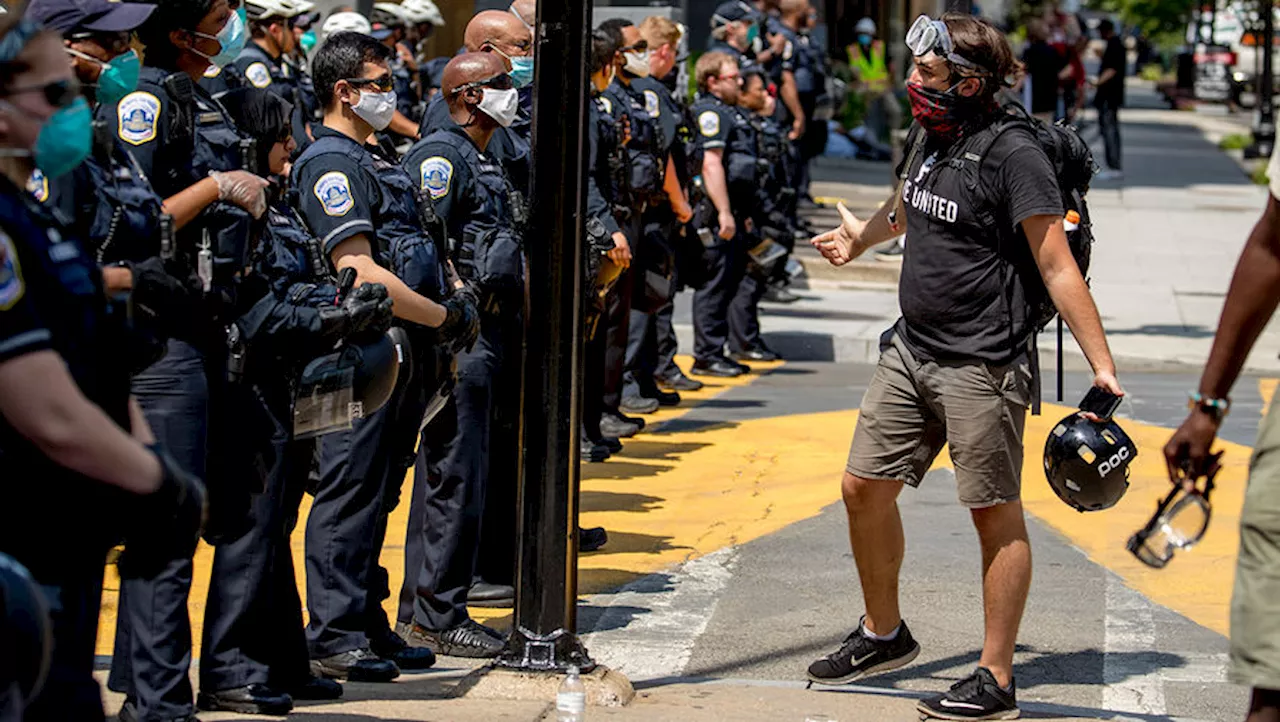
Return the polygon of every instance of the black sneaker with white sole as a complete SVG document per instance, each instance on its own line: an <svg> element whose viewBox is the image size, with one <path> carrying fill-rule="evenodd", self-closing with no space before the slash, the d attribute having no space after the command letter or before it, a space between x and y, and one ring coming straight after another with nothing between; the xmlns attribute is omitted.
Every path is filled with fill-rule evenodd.
<svg viewBox="0 0 1280 722"><path fill-rule="evenodd" d="M845 684L870 675L899 668L913 661L920 652L920 646L913 638L905 622L901 623L897 636L893 640L882 641L869 638L862 631L862 621L858 626L845 640L837 651L811 664L808 670L808 679L815 683L831 685Z"/></svg>
<svg viewBox="0 0 1280 722"><path fill-rule="evenodd" d="M917 706L918 711L927 718L947 720L1011 720L1019 718L1020 711L1016 703L1016 685L1012 682L1007 690L1000 687L990 671L980 667L970 676L957 682L944 694L922 700Z"/></svg>

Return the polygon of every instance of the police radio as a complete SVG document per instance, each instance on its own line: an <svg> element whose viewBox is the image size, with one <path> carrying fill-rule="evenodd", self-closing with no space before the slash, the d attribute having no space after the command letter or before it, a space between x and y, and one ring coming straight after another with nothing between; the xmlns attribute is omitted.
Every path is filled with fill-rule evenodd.
<svg viewBox="0 0 1280 722"><path fill-rule="evenodd" d="M162 213L158 220L160 251L160 256L162 260L167 262L173 260L175 253L175 233L173 216L168 213Z"/></svg>

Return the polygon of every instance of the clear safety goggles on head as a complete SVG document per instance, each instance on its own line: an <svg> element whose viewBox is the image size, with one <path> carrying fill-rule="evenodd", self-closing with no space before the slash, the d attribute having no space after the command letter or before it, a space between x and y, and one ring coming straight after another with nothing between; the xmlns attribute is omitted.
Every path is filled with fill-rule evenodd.
<svg viewBox="0 0 1280 722"><path fill-rule="evenodd" d="M944 22L932 19L925 15L920 15L906 34L905 43L916 58L932 53L958 66L981 72L982 68L965 58L955 53L952 39Z"/></svg>
<svg viewBox="0 0 1280 722"><path fill-rule="evenodd" d="M1158 504L1156 512L1144 528L1133 535L1127 543L1128 550L1140 561L1152 568L1160 569L1166 566L1178 550L1189 550L1205 536L1211 517L1211 506L1209 497L1214 487L1214 481L1218 468L1215 457L1205 478L1203 489L1193 487L1188 491L1180 480L1174 479L1174 489Z"/></svg>

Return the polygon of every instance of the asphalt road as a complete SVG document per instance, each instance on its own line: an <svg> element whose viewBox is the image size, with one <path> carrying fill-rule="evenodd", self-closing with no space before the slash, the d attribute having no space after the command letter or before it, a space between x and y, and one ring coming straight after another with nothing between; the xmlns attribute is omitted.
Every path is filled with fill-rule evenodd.
<svg viewBox="0 0 1280 722"><path fill-rule="evenodd" d="M858 584L848 544L843 508L835 502L813 517L677 569L633 582L621 595L599 595L583 610L582 629L597 629L592 648L651 687L687 679L747 680L762 685L802 686L807 664L838 646L863 613ZM1226 638L1144 597L1051 528L1031 516L1034 578L1016 661L1020 699L1028 716L1141 719L1242 720L1247 692L1225 682ZM973 669L981 642L982 618L977 539L967 514L955 501L954 477L949 469L935 469L918 490L905 490L900 502L908 541L901 588L904 614L923 649L913 666L835 692L915 695L944 689ZM737 423L788 415L805 415L856 408L874 369L864 366L792 362L746 386L731 389L658 430L657 434ZM1146 374L1121 377L1129 394L1119 416L1171 428L1185 416L1186 393L1197 381L1191 374ZM1257 379L1243 379L1237 389L1235 410L1224 429L1225 439L1251 445L1262 408ZM815 426L810 430L819 443L846 449L853 429ZM1067 399L1080 399L1088 385L1088 375L1076 373L1067 378ZM1052 400L1053 379L1045 379L1046 400ZM840 468L831 468L833 498ZM626 615L610 613L610 605L627 609ZM793 458L786 463L804 466L806 458ZM1179 574L1177 564L1164 573Z"/></svg>

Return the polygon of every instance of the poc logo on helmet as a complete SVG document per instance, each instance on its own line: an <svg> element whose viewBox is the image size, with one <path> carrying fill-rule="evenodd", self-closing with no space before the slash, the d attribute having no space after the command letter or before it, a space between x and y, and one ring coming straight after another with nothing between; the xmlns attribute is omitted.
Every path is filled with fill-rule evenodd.
<svg viewBox="0 0 1280 722"><path fill-rule="evenodd" d="M1102 462L1099 466L1099 472L1101 476L1106 477L1112 470L1123 467L1130 457L1130 451L1128 447L1121 447L1116 454L1113 454L1109 459Z"/></svg>

